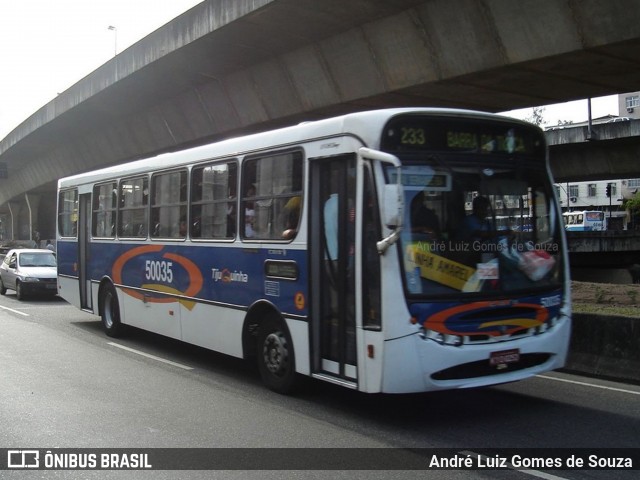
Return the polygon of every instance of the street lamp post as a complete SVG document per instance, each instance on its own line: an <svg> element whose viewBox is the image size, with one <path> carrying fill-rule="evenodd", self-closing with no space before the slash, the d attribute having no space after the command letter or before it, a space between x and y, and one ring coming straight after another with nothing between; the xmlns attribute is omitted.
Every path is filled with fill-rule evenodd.
<svg viewBox="0 0 640 480"><path fill-rule="evenodd" d="M113 31L114 33L114 56L118 55L117 54L117 29L115 26L111 25L109 27L108 25L108 30Z"/></svg>

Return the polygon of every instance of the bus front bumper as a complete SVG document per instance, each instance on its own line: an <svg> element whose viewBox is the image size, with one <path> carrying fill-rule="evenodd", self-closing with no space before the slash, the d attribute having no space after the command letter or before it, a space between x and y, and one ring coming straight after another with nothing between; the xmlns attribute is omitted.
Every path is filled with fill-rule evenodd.
<svg viewBox="0 0 640 480"><path fill-rule="evenodd" d="M566 361L572 321L567 317L561 317L553 328L541 334L518 338L514 340L479 344L466 344L458 346L442 344L430 339L424 339L419 334L387 341L385 348L385 367L382 380L382 391L389 393L403 393L487 386L521 380L532 376L563 367ZM401 364L394 359L402 359Z"/></svg>

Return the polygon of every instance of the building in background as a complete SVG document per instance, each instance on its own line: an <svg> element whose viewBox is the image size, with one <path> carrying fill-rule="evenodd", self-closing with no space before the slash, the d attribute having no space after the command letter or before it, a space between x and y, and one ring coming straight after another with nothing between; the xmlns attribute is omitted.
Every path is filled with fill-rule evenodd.
<svg viewBox="0 0 640 480"><path fill-rule="evenodd" d="M631 119L640 119L640 91L636 92L632 92L618 95L619 112L621 116L623 115Z"/></svg>
<svg viewBox="0 0 640 480"><path fill-rule="evenodd" d="M624 209L624 200L629 200L640 192L640 178L624 179L560 183L555 185L563 213L583 211L605 211L605 229L610 230L634 229L640 227L630 213ZM592 125L615 122L627 122L640 118L640 91L618 95L619 116L611 115L590 119ZM547 130L562 128L584 127L589 124L589 120L581 122L548 127Z"/></svg>
<svg viewBox="0 0 640 480"><path fill-rule="evenodd" d="M627 230L630 226L631 218L623 206L623 199L631 198L640 187L640 179L626 179L624 180L611 180L576 182L569 182L555 185L556 190L563 212L586 211L605 211L605 230Z"/></svg>

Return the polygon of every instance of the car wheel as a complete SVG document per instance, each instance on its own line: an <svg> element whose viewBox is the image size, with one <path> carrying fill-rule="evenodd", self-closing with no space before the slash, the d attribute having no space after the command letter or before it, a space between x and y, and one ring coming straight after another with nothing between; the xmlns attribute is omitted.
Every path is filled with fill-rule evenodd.
<svg viewBox="0 0 640 480"><path fill-rule="evenodd" d="M22 282L16 281L16 298L21 301L22 300L25 298L24 291L24 290L21 283Z"/></svg>
<svg viewBox="0 0 640 480"><path fill-rule="evenodd" d="M0 276L0 295L6 295L7 289L2 281L2 279Z"/></svg>
<svg viewBox="0 0 640 480"><path fill-rule="evenodd" d="M105 286L101 295L101 317L104 330L107 335L111 337L118 337L124 332L124 325L121 323L117 293L115 289L112 285Z"/></svg>

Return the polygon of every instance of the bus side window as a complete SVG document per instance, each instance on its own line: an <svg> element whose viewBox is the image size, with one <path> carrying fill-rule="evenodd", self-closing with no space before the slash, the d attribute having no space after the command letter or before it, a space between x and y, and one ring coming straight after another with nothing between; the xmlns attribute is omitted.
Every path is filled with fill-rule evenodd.
<svg viewBox="0 0 640 480"><path fill-rule="evenodd" d="M58 229L60 236L67 237L74 237L77 233L78 200L78 189L72 189L70 190L62 191L59 193L58 206Z"/></svg>
<svg viewBox="0 0 640 480"><path fill-rule="evenodd" d="M190 234L192 238L205 239L230 239L236 236L237 184L237 165L236 160L194 167L191 176L191 189Z"/></svg>
<svg viewBox="0 0 640 480"><path fill-rule="evenodd" d="M241 222L244 226L242 236L247 239L290 239L295 235L298 225L302 194L302 173L303 169L302 154L299 150L274 154L248 159L244 162L243 169L241 213L242 217Z"/></svg>
<svg viewBox="0 0 640 480"><path fill-rule="evenodd" d="M151 212L154 226L152 234L161 234L164 238L182 239L186 237L187 207L187 171L183 169L175 171L156 174L152 175L151 192ZM137 236L142 236L140 231Z"/></svg>
<svg viewBox="0 0 640 480"><path fill-rule="evenodd" d="M147 208L149 195L148 184L148 177L140 177L127 179L120 181L119 194L119 205L118 212L119 224L118 235L125 237L135 237L143 235L146 236L146 226L148 219L148 212ZM144 229L139 227L144 224Z"/></svg>
<svg viewBox="0 0 640 480"><path fill-rule="evenodd" d="M92 235L95 237L115 237L115 225L117 206L117 186L116 182L108 182L110 183L100 184L93 187L93 206L92 229Z"/></svg>

